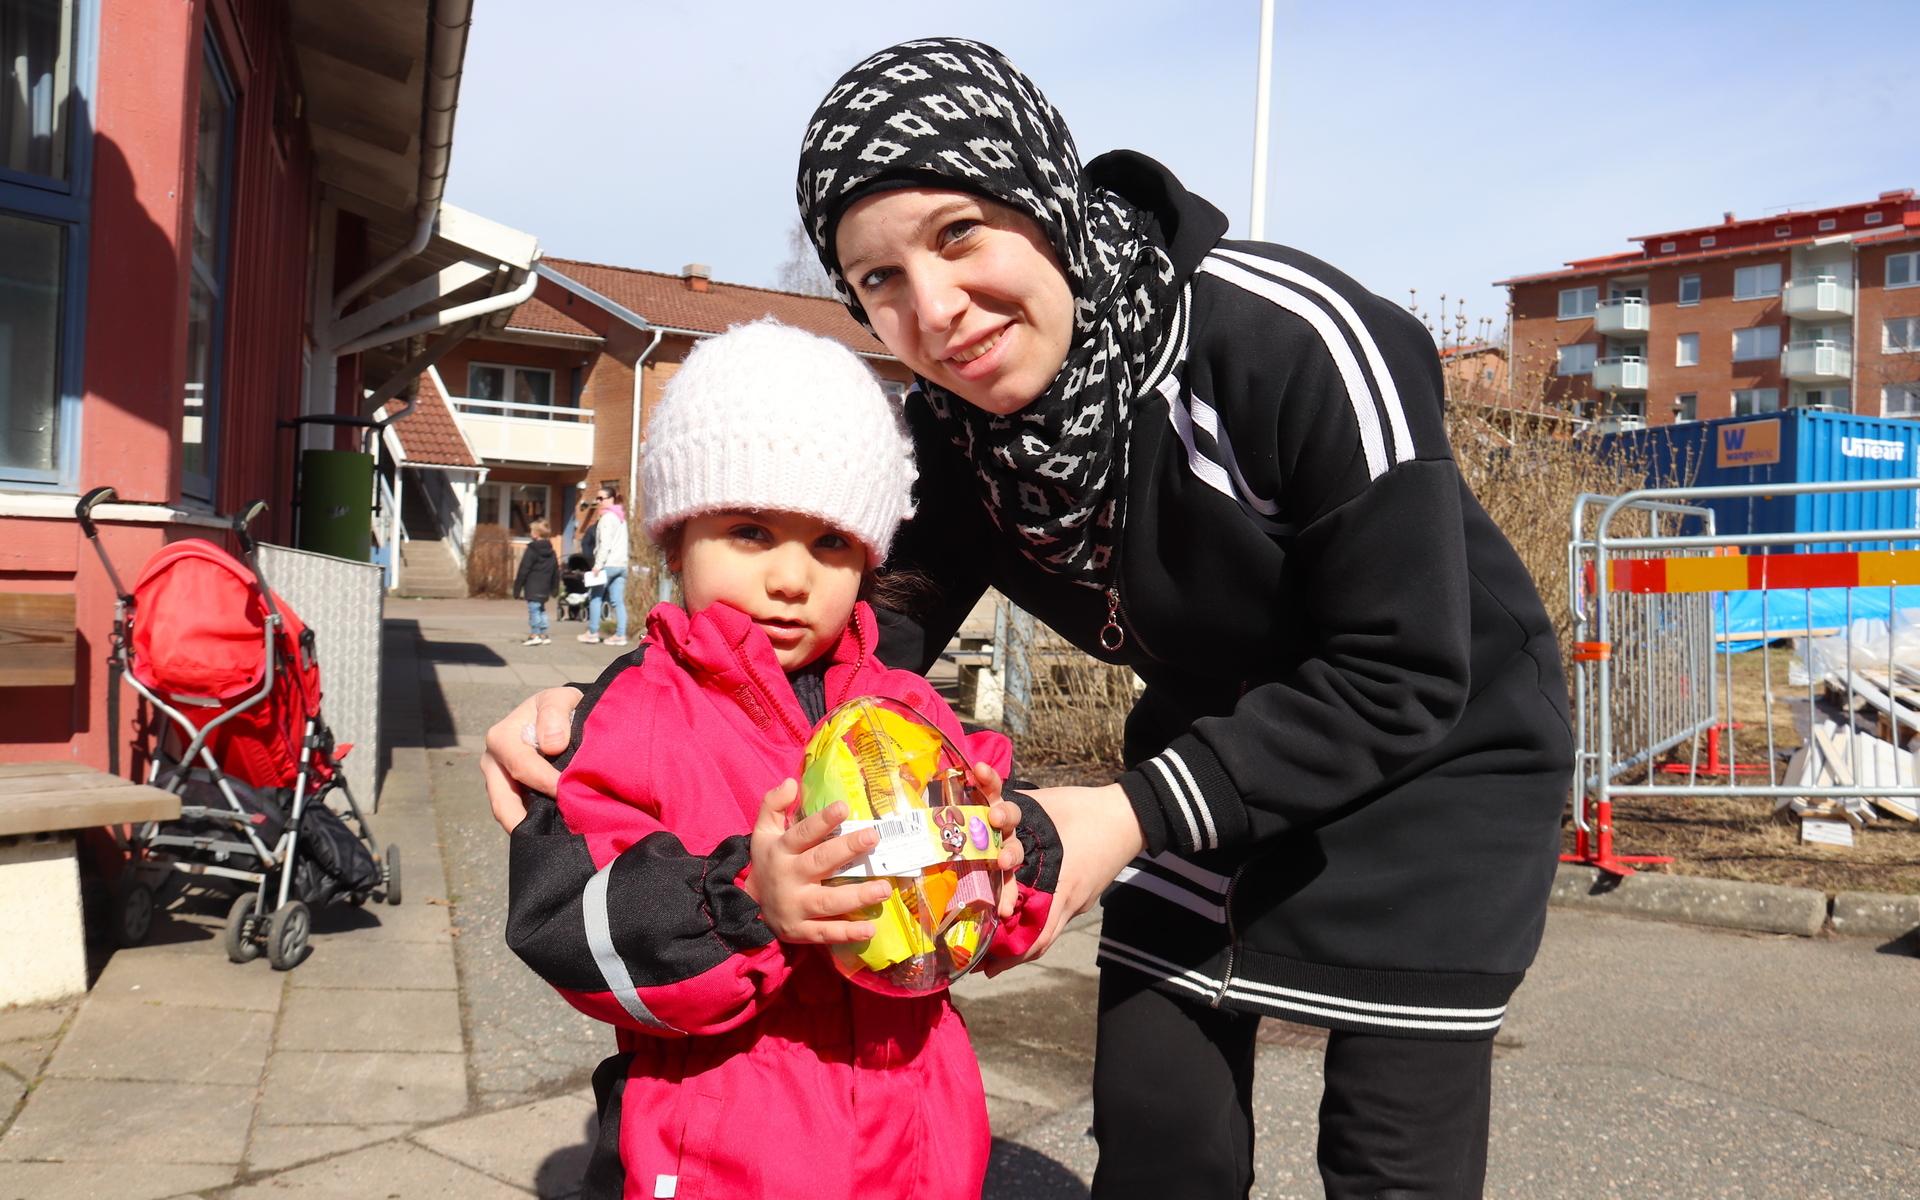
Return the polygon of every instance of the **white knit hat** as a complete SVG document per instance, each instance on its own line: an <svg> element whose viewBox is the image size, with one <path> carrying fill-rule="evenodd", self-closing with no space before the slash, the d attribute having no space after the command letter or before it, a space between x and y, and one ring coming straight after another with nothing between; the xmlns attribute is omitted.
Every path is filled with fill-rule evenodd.
<svg viewBox="0 0 1920 1200"><path fill-rule="evenodd" d="M884 561L897 526L912 513L911 488L917 474L900 414L865 364L840 343L765 319L699 342L669 382L649 419L641 458L647 534L656 540L674 526L701 513L734 509L797 512L817 517L865 544L873 566Z"/></svg>

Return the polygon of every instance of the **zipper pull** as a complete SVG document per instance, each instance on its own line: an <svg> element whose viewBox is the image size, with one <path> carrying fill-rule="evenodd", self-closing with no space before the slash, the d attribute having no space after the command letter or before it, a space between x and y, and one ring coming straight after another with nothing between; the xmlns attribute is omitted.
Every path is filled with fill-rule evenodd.
<svg viewBox="0 0 1920 1200"><path fill-rule="evenodd" d="M1116 587L1110 585L1106 590L1108 612L1106 622L1100 630L1098 636L1099 643L1103 649L1110 653L1116 653L1125 643L1126 637L1125 632L1119 622L1120 597Z"/></svg>

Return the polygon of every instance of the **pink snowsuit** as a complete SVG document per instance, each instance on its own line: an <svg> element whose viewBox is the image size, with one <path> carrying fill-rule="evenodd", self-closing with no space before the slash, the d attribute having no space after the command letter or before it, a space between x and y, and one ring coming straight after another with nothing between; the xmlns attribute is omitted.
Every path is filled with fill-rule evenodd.
<svg viewBox="0 0 1920 1200"><path fill-rule="evenodd" d="M963 1022L945 994L913 999L883 998L843 981L824 948L776 942L740 883L749 863L748 836L765 792L798 771L812 725L763 632L738 611L717 604L694 615L664 604L649 615L645 642L609 668L578 710L555 806L539 802L514 834L508 939L514 950L580 1010L615 1026L619 1053L594 1074L602 1126L583 1196L692 1200L746 1197L978 1197L991 1141L980 1077ZM885 668L874 659L875 618L863 603L826 662L825 707L865 694L897 697L934 721L975 760L1009 771L1012 747L996 732L966 733L924 677ZM1044 924L1059 851L1043 816L1023 818L1020 911L999 933L989 953L1021 953Z"/></svg>

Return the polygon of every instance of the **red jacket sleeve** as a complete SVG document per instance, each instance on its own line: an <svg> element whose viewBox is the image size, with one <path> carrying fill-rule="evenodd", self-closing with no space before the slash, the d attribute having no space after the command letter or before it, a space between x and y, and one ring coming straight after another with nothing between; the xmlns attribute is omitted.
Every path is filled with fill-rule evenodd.
<svg viewBox="0 0 1920 1200"><path fill-rule="evenodd" d="M750 860L747 835L726 838L707 855L692 854L622 779L636 768L623 739L605 736L579 738L561 781L558 802L539 796L511 837L508 941L515 954L589 1016L644 1034L667 1037L714 1034L739 1026L759 1014L791 972L793 949L778 943L761 919L759 906L738 884Z"/></svg>

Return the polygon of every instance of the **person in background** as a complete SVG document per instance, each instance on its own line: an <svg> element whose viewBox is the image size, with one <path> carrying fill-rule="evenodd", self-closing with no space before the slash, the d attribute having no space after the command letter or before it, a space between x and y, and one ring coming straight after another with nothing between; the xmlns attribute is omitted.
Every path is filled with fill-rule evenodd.
<svg viewBox="0 0 1920 1200"><path fill-rule="evenodd" d="M552 533L550 524L545 519L537 519L531 523L529 542L521 556L513 587L513 596L527 600L531 635L521 643L528 646L550 644L549 622L546 605L555 588L558 575L557 556L551 541Z"/></svg>
<svg viewBox="0 0 1920 1200"><path fill-rule="evenodd" d="M594 499L596 516L592 528L594 537L593 568L589 578L602 580L590 599L588 630L578 636L579 642L600 643L604 601L611 604L616 628L613 635L604 639L610 645L627 645L628 616L625 598L630 552L626 515L616 487L608 485L599 488Z"/></svg>

